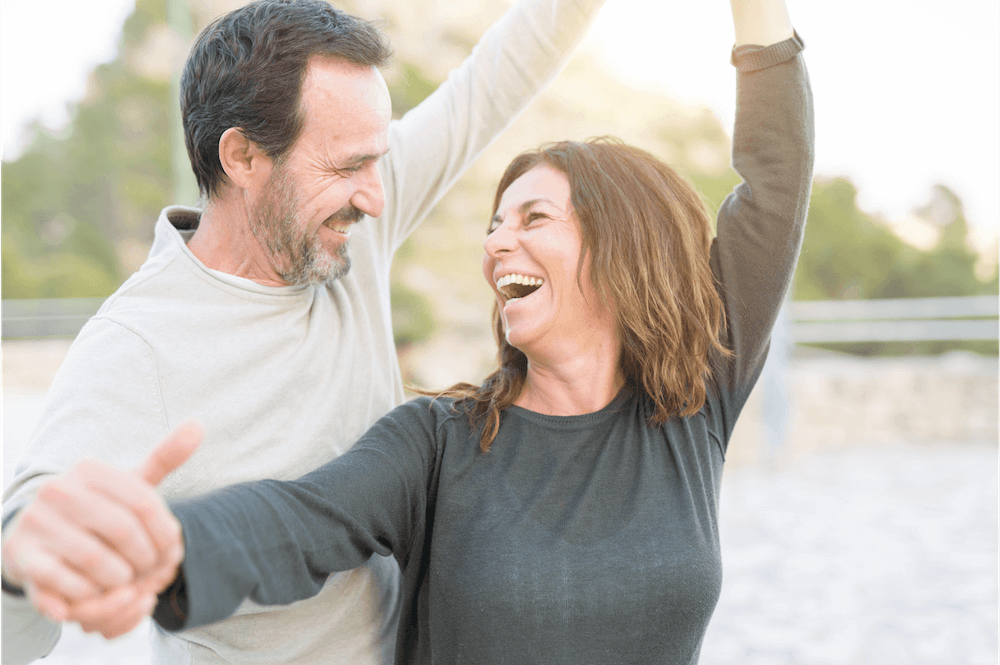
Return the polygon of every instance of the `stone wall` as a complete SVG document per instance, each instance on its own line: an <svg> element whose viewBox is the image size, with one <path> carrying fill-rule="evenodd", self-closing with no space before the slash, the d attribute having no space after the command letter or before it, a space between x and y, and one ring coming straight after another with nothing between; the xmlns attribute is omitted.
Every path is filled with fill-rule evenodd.
<svg viewBox="0 0 1000 665"><path fill-rule="evenodd" d="M937 357L864 359L838 354L792 358L787 379L787 424L784 445L772 455L767 444L762 413L766 381L761 381L752 394L737 425L729 451L729 466L751 464L773 458L779 460L806 452L902 441L910 442L973 441L998 443L998 359L963 353L952 353ZM5 395L43 395L68 348L69 340L5 340L3 346L3 387ZM420 384L437 389L459 380L478 381L493 362L491 346L489 353L457 334L435 347L424 348L405 359L403 363L437 367L437 372L421 376ZM14 422L5 423L5 434L12 434ZM8 420L16 420L16 413L8 413ZM483 366L481 371L472 371L470 367Z"/></svg>
<svg viewBox="0 0 1000 665"><path fill-rule="evenodd" d="M895 442L982 441L996 443L998 439L998 359L963 353L950 353L936 357L865 359L842 355L827 355L792 359L787 378L789 411L784 445L774 456L778 459L808 451ZM731 443L729 461L739 464L768 458L768 448L761 411L765 397L763 380L755 389L738 424Z"/></svg>

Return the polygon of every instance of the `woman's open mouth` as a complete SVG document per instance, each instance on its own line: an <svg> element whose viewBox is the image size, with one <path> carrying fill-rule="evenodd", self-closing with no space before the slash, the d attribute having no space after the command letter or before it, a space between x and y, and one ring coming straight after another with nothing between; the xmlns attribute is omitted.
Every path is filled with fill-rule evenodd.
<svg viewBox="0 0 1000 665"><path fill-rule="evenodd" d="M544 283L544 279L513 273L504 276L497 280L496 285L497 289L501 294L506 304L518 300L527 296L536 291Z"/></svg>

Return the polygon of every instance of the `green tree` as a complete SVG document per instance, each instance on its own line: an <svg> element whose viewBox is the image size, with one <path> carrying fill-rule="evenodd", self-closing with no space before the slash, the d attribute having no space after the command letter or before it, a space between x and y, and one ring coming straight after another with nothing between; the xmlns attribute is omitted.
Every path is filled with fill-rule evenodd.
<svg viewBox="0 0 1000 665"><path fill-rule="evenodd" d="M969 248L968 231L960 199L942 184L933 187L931 203L917 210L917 214L923 216L942 228L939 242L930 250L921 250L906 243L877 219L860 210L856 203L857 190L847 179L816 182L813 188L803 248L794 279L793 293L796 300L911 298L997 294L997 275L986 281L978 279L975 272L977 254ZM997 354L997 342L877 343L822 346L864 354L937 353L951 349L964 349Z"/></svg>
<svg viewBox="0 0 1000 665"><path fill-rule="evenodd" d="M105 296L114 291L124 278L120 247L132 238L149 243L158 211L170 201L171 181L168 123L169 84L143 76L130 67L126 55L141 47L149 28L164 21L163 3L140 0L134 13L126 20L118 59L96 68L91 77L87 99L76 105L68 128L59 138L35 125L33 141L18 159L2 164L3 298Z"/></svg>

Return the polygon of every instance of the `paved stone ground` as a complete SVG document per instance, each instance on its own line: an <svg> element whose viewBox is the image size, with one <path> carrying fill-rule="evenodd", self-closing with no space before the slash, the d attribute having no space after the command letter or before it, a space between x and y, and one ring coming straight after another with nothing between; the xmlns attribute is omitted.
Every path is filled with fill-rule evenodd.
<svg viewBox="0 0 1000 665"><path fill-rule="evenodd" d="M997 448L994 442L882 446L809 454L773 470L755 466L727 472L723 485L721 534L725 569L722 597L703 645L702 665L925 665L997 664Z"/></svg>

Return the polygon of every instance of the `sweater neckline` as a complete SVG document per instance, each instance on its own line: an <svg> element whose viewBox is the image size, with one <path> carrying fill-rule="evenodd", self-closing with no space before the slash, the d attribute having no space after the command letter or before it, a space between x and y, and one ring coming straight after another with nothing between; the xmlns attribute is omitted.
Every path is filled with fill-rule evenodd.
<svg viewBox="0 0 1000 665"><path fill-rule="evenodd" d="M517 406L509 406L507 412L529 422L561 429L575 429L592 426L597 423L614 417L622 411L627 402L633 397L635 390L632 386L626 384L607 405L597 411L591 413L565 416L544 414L536 412Z"/></svg>
<svg viewBox="0 0 1000 665"><path fill-rule="evenodd" d="M197 228L201 213L201 209L173 206L160 213L164 222L164 231L170 235L170 239L177 247L188 264L204 275L215 285L236 289L244 293L253 293L266 296L291 296L295 297L310 296L316 287L297 285L275 286L266 286L245 278L209 268L196 257L187 246L187 241Z"/></svg>

